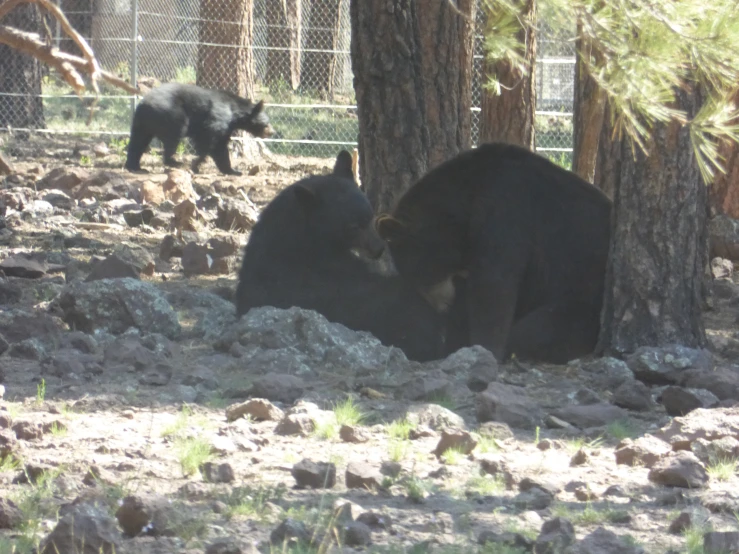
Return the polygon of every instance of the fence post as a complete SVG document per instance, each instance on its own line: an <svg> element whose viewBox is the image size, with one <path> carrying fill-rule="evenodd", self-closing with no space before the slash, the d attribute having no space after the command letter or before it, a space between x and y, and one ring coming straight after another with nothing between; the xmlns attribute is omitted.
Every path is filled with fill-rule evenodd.
<svg viewBox="0 0 739 554"><path fill-rule="evenodd" d="M131 61L130 73L131 75L131 85L136 88L137 84L137 68L138 46L138 0L132 0L132 38ZM136 95L134 93L131 99L131 118L133 118L136 107Z"/></svg>

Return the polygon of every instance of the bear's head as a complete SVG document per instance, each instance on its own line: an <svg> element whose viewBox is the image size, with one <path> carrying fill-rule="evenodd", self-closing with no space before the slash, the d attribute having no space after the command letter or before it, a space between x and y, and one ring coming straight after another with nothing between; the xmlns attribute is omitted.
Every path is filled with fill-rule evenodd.
<svg viewBox="0 0 739 554"><path fill-rule="evenodd" d="M410 282L422 292L448 289L451 279L463 271L463 256L453 229L449 226L445 226L443 218L435 217L423 217L411 214L401 215L382 214L377 217L375 225L379 235L387 244L394 264L399 274Z"/></svg>
<svg viewBox="0 0 739 554"><path fill-rule="evenodd" d="M353 250L374 260L384 252L385 244L376 231L373 224L374 215L371 205L354 180L351 153L342 150L337 156L333 172L328 175L310 177L292 185L291 191L302 212L306 227L306 231L314 242L319 242L322 249L332 251L340 255Z"/></svg>
<svg viewBox="0 0 739 554"><path fill-rule="evenodd" d="M260 101L254 106L250 101L243 99L239 99L242 105L241 114L238 118L235 124L236 128L245 130L257 138L267 138L275 132L264 109L264 102Z"/></svg>

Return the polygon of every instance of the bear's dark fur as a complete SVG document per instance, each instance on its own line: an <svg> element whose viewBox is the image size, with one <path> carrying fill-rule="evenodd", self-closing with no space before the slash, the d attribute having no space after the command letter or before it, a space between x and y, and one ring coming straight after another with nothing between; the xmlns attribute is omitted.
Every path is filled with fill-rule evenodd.
<svg viewBox="0 0 739 554"><path fill-rule="evenodd" d="M470 344L478 344L492 351L500 361L514 353L519 358L560 363L593 352L598 336L611 229L611 201L602 192L573 173L524 148L494 142L463 153L431 170L406 192L391 215L377 217L378 232L386 241L398 272L432 298L442 289L439 310L451 306L450 317L459 323L459 301L464 301L461 324ZM440 284L461 277L465 277L456 302ZM457 336L451 343L466 342Z"/></svg>
<svg viewBox="0 0 739 554"><path fill-rule="evenodd" d="M371 270L367 262L359 258L353 251L359 250L376 259L386 247L373 227L373 209L353 179L350 154L343 150L337 157L333 174L308 177L286 188L265 207L252 231L246 248L236 293L237 315L242 316L252 307L267 306L286 308L294 306L315 310L331 321L340 323L352 329L369 331L386 345L401 348L409 359L424 361L443 357L444 318L414 288L399 277L382 275Z"/></svg>
<svg viewBox="0 0 739 554"><path fill-rule="evenodd" d="M230 92L206 89L192 84L168 83L155 88L146 94L134 113L125 168L130 171L142 172L140 165L141 157L154 137L162 141L165 166L177 167L181 165L173 157L181 140L187 135L191 140L197 156L192 165L192 170L197 173L202 162L210 155L221 172L230 175L241 175L241 173L232 169L227 145L233 132L244 129L256 137L266 137L274 133L261 101L255 104Z"/></svg>

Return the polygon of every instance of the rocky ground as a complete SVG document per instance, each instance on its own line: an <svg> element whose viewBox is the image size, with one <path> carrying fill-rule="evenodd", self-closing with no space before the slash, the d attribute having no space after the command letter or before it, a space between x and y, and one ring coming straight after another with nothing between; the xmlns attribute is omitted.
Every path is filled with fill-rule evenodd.
<svg viewBox="0 0 739 554"><path fill-rule="evenodd" d="M236 322L231 302L241 249L259 211L277 191L308 173L328 171L333 160L285 158L257 150L240 162L244 177L222 177L211 164L200 177L176 170L165 174L155 157L144 161L155 172L146 177L121 171L121 152L108 146L46 141L8 148L16 169L0 185L0 328L0 375L4 389L0 414L0 552L104 553L373 552L600 553L739 552L739 499L737 469L739 449L739 339L735 332L739 294L730 261L714 260L709 311L705 312L711 350L681 348L643 349L627 359L577 360L565 366L497 363L487 351L472 347L436 363L414 364L365 333L352 332L309 311L260 308Z"/></svg>

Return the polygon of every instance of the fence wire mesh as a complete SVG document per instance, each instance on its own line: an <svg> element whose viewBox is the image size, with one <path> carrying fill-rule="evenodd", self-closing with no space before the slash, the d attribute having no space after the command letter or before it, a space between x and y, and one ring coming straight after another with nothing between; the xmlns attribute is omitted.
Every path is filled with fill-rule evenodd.
<svg viewBox="0 0 739 554"><path fill-rule="evenodd" d="M356 146L358 124L350 56L349 0L56 0L75 28L88 40L104 68L146 89L168 81L196 83L209 88L226 88L252 98L264 99L276 134L268 140L271 151L284 154L333 157L338 149ZM93 118L88 122L92 97L80 101L56 75L34 60L0 45L0 131L86 135L112 135L123 142L127 138L136 98L104 84ZM536 132L539 151L566 164L571 156L574 71L574 48L571 37L540 22L538 31ZM40 34L62 50L79 55L76 47L52 19L47 19L35 5L23 5L12 12L2 23ZM478 137L483 54L482 25L478 17L473 76L473 142Z"/></svg>

